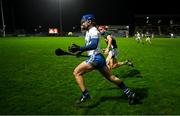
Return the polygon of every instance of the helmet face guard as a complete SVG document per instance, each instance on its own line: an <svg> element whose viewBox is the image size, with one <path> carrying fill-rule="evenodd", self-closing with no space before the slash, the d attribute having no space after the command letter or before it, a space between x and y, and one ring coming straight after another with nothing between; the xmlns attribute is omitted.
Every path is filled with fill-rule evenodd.
<svg viewBox="0 0 180 116"><path fill-rule="evenodd" d="M88 30L88 26L84 26L84 24L82 24L88 21L94 21L95 17L94 19L94 15L90 14L86 14L88 15L83 15L81 19L81 29L86 30Z"/></svg>

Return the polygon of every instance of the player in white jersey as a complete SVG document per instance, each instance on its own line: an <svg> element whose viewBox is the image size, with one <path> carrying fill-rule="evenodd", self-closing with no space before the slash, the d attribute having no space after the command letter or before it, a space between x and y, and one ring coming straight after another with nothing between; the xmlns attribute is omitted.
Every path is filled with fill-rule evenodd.
<svg viewBox="0 0 180 116"><path fill-rule="evenodd" d="M148 31L147 33L146 31L146 40L145 41L149 43L150 45L151 43L151 36Z"/></svg>
<svg viewBox="0 0 180 116"><path fill-rule="evenodd" d="M86 14L88 15L84 15L81 20L81 28L85 30L86 30L85 42L85 46L80 46L73 44L73 45L69 47L69 51L76 54L79 54L85 51L87 51L89 58L81 63L75 68L73 73L75 77L76 81L82 92L82 96L80 98L77 102L78 104L86 101L90 99L90 95L86 87L84 82L83 75L84 74L93 70L96 69L108 80L115 84L122 89L129 99L129 104L133 104L135 99L135 93L131 91L130 90L130 89L126 87L122 80L121 80L111 73L110 69L107 67L105 58L104 57L100 52L100 46L99 42L100 36L99 32L96 27L95 18L94 20L94 15L90 14Z"/></svg>
<svg viewBox="0 0 180 116"><path fill-rule="evenodd" d="M140 33L138 32L137 31L135 40L139 43L141 43L142 42Z"/></svg>

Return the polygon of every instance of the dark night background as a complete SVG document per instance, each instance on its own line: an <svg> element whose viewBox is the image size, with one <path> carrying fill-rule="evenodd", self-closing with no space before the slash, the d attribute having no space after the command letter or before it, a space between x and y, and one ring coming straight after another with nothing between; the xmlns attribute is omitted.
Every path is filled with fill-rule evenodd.
<svg viewBox="0 0 180 116"><path fill-rule="evenodd" d="M33 31L33 29L39 27L37 26L42 26L42 31L46 31L49 27L60 27L60 21L62 16L63 31L72 31L72 27L76 27L76 30L78 30L80 26L80 20L82 15L88 13L92 13L95 15L97 24L102 25L102 24L107 25L132 25L134 22L134 16L138 14L156 14L171 15L173 14L178 15L180 14L179 9L179 5L177 1L160 1L156 0L142 1L118 0L2 0L3 4L4 16L6 28L6 31L10 32L14 32L14 31L19 29L23 29L29 32ZM2 28L2 21L0 17L0 28Z"/></svg>

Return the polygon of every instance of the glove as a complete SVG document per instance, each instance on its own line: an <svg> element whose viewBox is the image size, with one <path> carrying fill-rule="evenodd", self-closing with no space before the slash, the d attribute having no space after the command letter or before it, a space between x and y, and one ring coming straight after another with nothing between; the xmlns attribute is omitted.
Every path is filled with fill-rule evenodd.
<svg viewBox="0 0 180 116"><path fill-rule="evenodd" d="M68 51L73 53L80 52L82 52L80 50L80 46L76 45L77 44L72 44L72 45L68 47Z"/></svg>
<svg viewBox="0 0 180 116"><path fill-rule="evenodd" d="M82 53L83 52L79 51L75 54L77 56L75 57L80 57Z"/></svg>

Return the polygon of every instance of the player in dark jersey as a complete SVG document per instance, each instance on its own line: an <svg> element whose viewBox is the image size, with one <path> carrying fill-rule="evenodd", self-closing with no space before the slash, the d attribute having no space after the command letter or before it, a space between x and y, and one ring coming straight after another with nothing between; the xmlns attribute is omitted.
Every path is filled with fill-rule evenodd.
<svg viewBox="0 0 180 116"><path fill-rule="evenodd" d="M104 54L108 54L107 59L106 57L106 62L109 69L120 67L120 66L128 64L126 65L131 66L133 67L133 64L128 60L124 60L126 61L121 62L117 60L118 48L116 42L116 41L112 36L112 34L108 31L106 30L105 26L99 26L98 29L103 37L104 37L104 39L107 44L107 46L104 50Z"/></svg>

